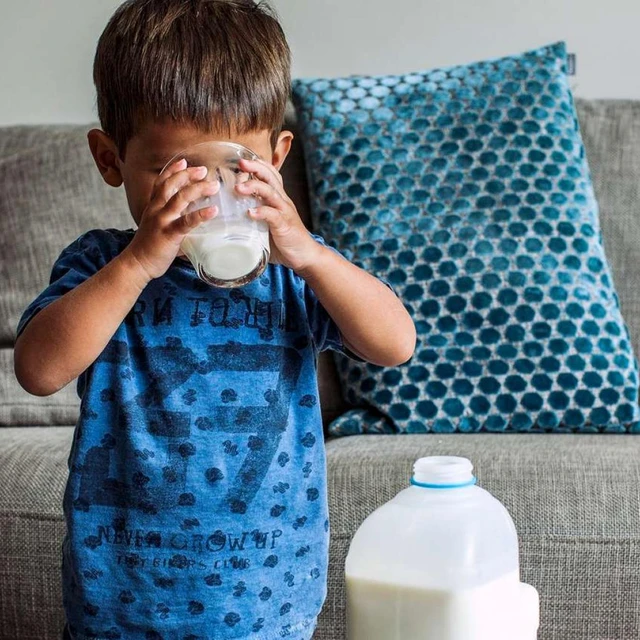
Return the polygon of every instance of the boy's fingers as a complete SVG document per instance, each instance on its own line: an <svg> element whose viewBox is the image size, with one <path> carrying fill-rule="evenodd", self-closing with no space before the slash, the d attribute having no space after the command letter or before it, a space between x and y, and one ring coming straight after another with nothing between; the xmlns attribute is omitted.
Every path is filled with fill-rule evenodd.
<svg viewBox="0 0 640 640"><path fill-rule="evenodd" d="M212 206L190 212L181 216L169 225L168 230L171 233L175 233L179 235L185 235L203 222L212 218L218 213L218 206Z"/></svg>
<svg viewBox="0 0 640 640"><path fill-rule="evenodd" d="M187 160L184 158L177 160L170 164L161 172L160 177L161 178L164 176L168 176L186 168L187 168Z"/></svg>
<svg viewBox="0 0 640 640"><path fill-rule="evenodd" d="M186 189L190 189L197 184L201 186L198 188L207 190L207 195L214 195L219 189L219 183L197 179L197 177L191 176L186 171L182 171L174 176L160 187L160 191L155 197L149 207L156 215L162 214L166 212L168 207L172 210L174 204L177 196Z"/></svg>
<svg viewBox="0 0 640 640"><path fill-rule="evenodd" d="M291 226L290 220L289 222L280 210L269 206L264 205L256 208L250 208L247 212L248 217L254 220L265 220L269 225L271 229L278 230L284 230Z"/></svg>
<svg viewBox="0 0 640 640"><path fill-rule="evenodd" d="M173 175L187 168L187 163L186 159L178 160L164 168L156 179L154 186L154 190L158 188L162 184L169 178Z"/></svg>
<svg viewBox="0 0 640 640"><path fill-rule="evenodd" d="M243 158L239 161L242 170L252 174L260 179L276 188L279 186L283 186L283 178L281 173L273 165L261 160L250 160Z"/></svg>
<svg viewBox="0 0 640 640"><path fill-rule="evenodd" d="M162 209L161 214L163 218L176 218L193 202L203 197L215 195L219 189L219 182L202 181L197 183L186 186L173 195Z"/></svg>
<svg viewBox="0 0 640 640"><path fill-rule="evenodd" d="M275 207L281 207L290 200L286 194L281 193L280 189L259 180L251 180L236 186L236 192L246 195L255 195L259 197L268 205Z"/></svg>
<svg viewBox="0 0 640 640"><path fill-rule="evenodd" d="M188 168L179 170L165 177L162 181L156 182L151 198L154 203L154 208L163 207L176 193L180 189L184 186L195 180L202 180L206 174L206 168L200 167L190 167Z"/></svg>

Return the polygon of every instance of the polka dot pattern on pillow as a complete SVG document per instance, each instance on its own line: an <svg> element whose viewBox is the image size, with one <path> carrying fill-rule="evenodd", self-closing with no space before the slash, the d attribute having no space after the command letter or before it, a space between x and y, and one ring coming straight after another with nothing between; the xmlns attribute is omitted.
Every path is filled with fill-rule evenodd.
<svg viewBox="0 0 640 640"><path fill-rule="evenodd" d="M323 236L354 263L391 284L414 319L419 340L412 360L398 367L386 368L335 354L342 385L353 408L331 423L330 434L414 432L537 431L634 431L638 420L638 370L601 242L598 211L567 76L565 45L559 43L520 55L443 69L390 76L294 79L293 97L300 122L310 186L313 223Z"/></svg>

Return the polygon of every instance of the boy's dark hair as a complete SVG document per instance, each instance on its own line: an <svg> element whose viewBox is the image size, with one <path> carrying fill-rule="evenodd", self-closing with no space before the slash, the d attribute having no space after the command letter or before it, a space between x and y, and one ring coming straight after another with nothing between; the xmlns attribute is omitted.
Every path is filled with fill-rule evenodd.
<svg viewBox="0 0 640 640"><path fill-rule="evenodd" d="M271 129L271 144L273 149L283 125L286 105L291 89L291 52L274 10L264 2L255 3L251 0L127 0L114 13L99 40L94 61L93 77L97 92L97 109L102 129L115 141L120 157L124 159L126 145L144 121L169 118L177 122L192 124L206 132L219 131L242 133L266 129Z"/></svg>

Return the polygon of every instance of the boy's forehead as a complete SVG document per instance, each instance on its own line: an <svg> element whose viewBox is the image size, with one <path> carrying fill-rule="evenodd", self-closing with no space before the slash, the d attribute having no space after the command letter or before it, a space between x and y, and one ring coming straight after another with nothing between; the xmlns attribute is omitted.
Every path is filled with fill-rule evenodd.
<svg viewBox="0 0 640 640"><path fill-rule="evenodd" d="M239 134L235 131L229 132L204 131L190 124L180 124L173 121L151 121L145 123L131 139L127 145L127 154L132 152L136 157L158 162L165 161L187 147L203 142L217 140L232 141L246 146L261 155L270 144L270 134L268 130Z"/></svg>

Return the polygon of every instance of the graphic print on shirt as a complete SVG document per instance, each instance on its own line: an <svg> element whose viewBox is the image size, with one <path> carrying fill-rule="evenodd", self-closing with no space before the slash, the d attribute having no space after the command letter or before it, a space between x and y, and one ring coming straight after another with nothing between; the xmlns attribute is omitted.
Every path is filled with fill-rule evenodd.
<svg viewBox="0 0 640 640"><path fill-rule="evenodd" d="M317 351L322 347L340 348L339 332L305 284L277 264L246 288L222 292L203 284L192 270L176 262L164 276L148 285L98 359L77 382L82 405L68 462L70 473L63 502L67 527L62 556L63 603L72 638L87 640L309 640L326 594L329 533L322 424L317 385ZM63 252L54 267L50 284L22 315L22 327L34 313L79 284L120 251L134 233L94 231Z"/></svg>
<svg viewBox="0 0 640 640"><path fill-rule="evenodd" d="M117 474L118 479L111 477L113 447L96 445L88 450L83 468L88 472L82 475L76 507L86 509L93 505L120 507L154 513L171 509L189 499L187 492L188 450L193 418L188 411L168 411L161 408L167 396L183 385L194 375L206 375L212 372L245 374L267 371L277 374L278 384L269 398L270 406L211 406L211 415L197 418L199 428L211 431L230 433L256 433L250 449L221 504L213 507L230 509L233 513L244 513L261 486L280 444L281 437L287 426L291 396L296 386L301 369L302 359L296 349L274 345L246 345L235 342L207 346L207 359L199 362L194 351L184 346L179 338L168 338L165 346L129 348L125 342L111 341L100 359L123 367L144 356L153 374L146 389L118 407L117 429L125 433L135 429L144 429L154 437L154 443L164 443L166 459L163 475L172 474L172 482L167 484L162 477L155 485L150 483L152 474L144 463L144 453L129 451L119 460L131 482L123 481L122 471ZM221 471L214 467L207 470L207 478L214 483ZM157 458L152 467L160 469ZM124 440L136 442L135 437Z"/></svg>
<svg viewBox="0 0 640 640"><path fill-rule="evenodd" d="M109 523L102 509L93 534L83 538L86 547L109 557L108 548L136 547L114 558L129 574L153 572L157 593L141 600L130 590L121 591L117 597L130 608L141 606L166 622L180 614L173 592L181 593L186 571L192 580L198 574L213 598L229 593L234 603L206 625L213 635L184 636L212 640L237 628L253 634L271 631L264 618L274 598L280 619L278 637L298 637L296 630L307 638L310 619L293 627L288 620L296 614L294 591L316 593L304 576L316 583L325 572L307 556L311 550L304 526L319 517L324 521L317 488L307 490L303 500L312 511L282 523L285 506L261 504L266 513L251 525L232 522L221 512L242 517L251 504L272 465L283 471L291 458L284 451L275 459L290 418L289 413L302 368L304 339L294 339L297 348L230 341L223 345L208 345L203 358L174 337L155 347L130 346L121 341L112 341L101 355L98 367L115 368L129 385L136 383L126 372L145 367L147 385L122 404L114 405L113 427L102 437L102 446L89 447L82 465L78 465L79 491L73 507L89 516L96 506L114 509L114 518ZM236 406L203 402L210 412L205 416L187 411L195 403L194 377L219 374L226 382L247 378L254 393L253 403L244 396ZM235 474L226 476L216 467L206 468L192 462L191 484L195 473L199 487L190 486L188 474L193 430L211 434L218 448L211 464L224 454L237 461ZM198 518L186 517L175 531L145 529L141 521L135 524L134 510L151 523L155 514L176 512L176 525L198 496L197 515L204 506L221 517L222 528L204 530ZM224 496L216 503L203 500L203 476L213 486L226 479ZM214 603L201 598L188 600L189 618L201 618ZM295 434L301 448L310 452L317 440L310 431ZM86 626L83 633L105 633L119 640L124 637L116 626L102 631ZM279 481L272 488L274 498L284 499L291 485ZM185 402L177 405L186 410L172 411L168 398L176 391ZM297 404L307 410L316 409L315 397L304 395ZM274 382L266 391L251 378L265 374ZM99 614L101 603L85 600L85 610ZM301 477L308 478L312 466L309 460L299 472ZM140 448L145 433L151 436L152 447ZM227 386L220 395L228 401L235 391ZM164 638L149 626L145 638ZM270 572L258 581L252 578L256 570ZM234 443L223 438L222 433L241 437ZM161 548L171 551L171 558L157 555ZM112 394L102 390L103 400L113 401ZM282 554L282 544L291 549ZM241 442L248 443L244 455Z"/></svg>

